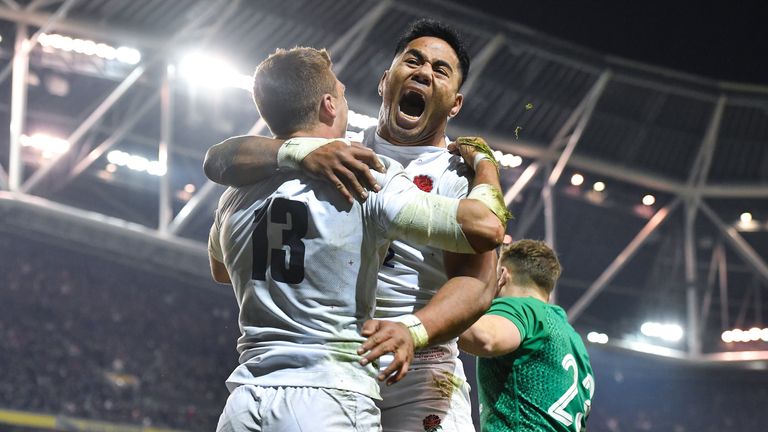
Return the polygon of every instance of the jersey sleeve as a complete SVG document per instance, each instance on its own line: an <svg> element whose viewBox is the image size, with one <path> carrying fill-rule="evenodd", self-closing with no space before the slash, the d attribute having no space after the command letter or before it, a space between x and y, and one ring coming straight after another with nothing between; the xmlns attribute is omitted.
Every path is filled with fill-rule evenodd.
<svg viewBox="0 0 768 432"><path fill-rule="evenodd" d="M535 327L535 317L533 311L515 298L511 297L495 298L486 314L489 315L495 315L503 317L512 322L518 329L521 335L521 340L525 340Z"/></svg>
<svg viewBox="0 0 768 432"><path fill-rule="evenodd" d="M407 201L399 197L414 189L418 190L415 186L408 178L402 165L390 158L379 155L379 158L386 168L385 174L371 169L371 172L382 189L376 193L371 193L364 204L364 208L369 218L373 220L378 230L383 236L387 237L392 230L392 224L396 217L400 212Z"/></svg>
<svg viewBox="0 0 768 432"><path fill-rule="evenodd" d="M399 239L408 242L430 246L453 252L464 253L475 253L456 219L460 200L423 192L406 176L401 166L395 162L382 157L382 162L389 167L381 191L375 194L366 201L370 214L385 237L392 240Z"/></svg>
<svg viewBox="0 0 768 432"><path fill-rule="evenodd" d="M220 211L217 209L214 216L214 220L212 226L210 230L208 242L208 252L211 257L218 261L223 263L224 261L222 249L220 242Z"/></svg>
<svg viewBox="0 0 768 432"><path fill-rule="evenodd" d="M509 297L502 297L494 300L486 314L500 316L505 318L512 322L519 330L521 338L521 344L517 351L522 356L535 351L543 345L549 334L540 309L530 298Z"/></svg>

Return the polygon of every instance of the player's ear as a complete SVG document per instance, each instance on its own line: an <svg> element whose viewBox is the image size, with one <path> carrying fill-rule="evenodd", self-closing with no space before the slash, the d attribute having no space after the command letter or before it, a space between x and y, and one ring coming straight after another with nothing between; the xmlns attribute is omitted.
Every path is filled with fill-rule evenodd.
<svg viewBox="0 0 768 432"><path fill-rule="evenodd" d="M320 122L328 125L332 125L337 115L337 108L336 104L332 95L327 93L322 96L320 104L319 117Z"/></svg>
<svg viewBox="0 0 768 432"><path fill-rule="evenodd" d="M450 111L449 112L449 117L452 118L456 116L459 112L463 104L463 96L461 93L457 93L455 97L454 103Z"/></svg>
<svg viewBox="0 0 768 432"><path fill-rule="evenodd" d="M379 96L383 96L384 87L384 83L388 74L388 70L385 70L381 78L380 79L378 86L378 92Z"/></svg>
<svg viewBox="0 0 768 432"><path fill-rule="evenodd" d="M497 294L502 292L504 288L507 284L509 280L510 275L508 269L504 266L500 266L497 273L498 277L497 282Z"/></svg>

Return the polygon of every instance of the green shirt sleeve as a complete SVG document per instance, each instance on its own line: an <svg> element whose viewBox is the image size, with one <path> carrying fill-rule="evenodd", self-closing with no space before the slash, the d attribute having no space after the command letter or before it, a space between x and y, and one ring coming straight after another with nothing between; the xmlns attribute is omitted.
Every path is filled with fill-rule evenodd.
<svg viewBox="0 0 768 432"><path fill-rule="evenodd" d="M538 300L531 298L507 297L502 297L494 300L486 314L491 315L497 315L505 318L511 321L519 330L521 337L521 345L515 352L517 357L523 357L530 353L535 351L543 345L549 335L549 331L546 327L544 319L544 310L546 304Z"/></svg>

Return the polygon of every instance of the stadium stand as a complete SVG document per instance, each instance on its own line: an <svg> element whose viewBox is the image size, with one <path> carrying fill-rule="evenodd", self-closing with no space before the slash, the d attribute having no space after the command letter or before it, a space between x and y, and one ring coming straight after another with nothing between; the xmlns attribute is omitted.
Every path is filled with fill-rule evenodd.
<svg viewBox="0 0 768 432"><path fill-rule="evenodd" d="M3 377L0 381L0 407L149 426L156 425L192 430L212 430L227 396L223 381L236 363L235 341L238 336L234 298L183 285L172 278L146 272L139 271L91 256L16 237L3 235L0 242L3 300L0 304L0 367Z"/></svg>

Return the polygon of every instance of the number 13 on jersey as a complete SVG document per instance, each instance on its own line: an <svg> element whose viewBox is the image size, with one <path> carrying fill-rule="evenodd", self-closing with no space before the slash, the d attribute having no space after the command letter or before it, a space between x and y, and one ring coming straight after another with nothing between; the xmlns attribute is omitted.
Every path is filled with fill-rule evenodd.
<svg viewBox="0 0 768 432"><path fill-rule="evenodd" d="M272 280L292 284L298 284L304 280L304 266L305 246L302 240L307 235L308 225L308 211L305 203L281 198L273 198L254 212L254 228L252 236L253 249L252 272L252 279L264 281L266 277L268 262ZM280 233L276 238L270 238L269 232L274 232L273 226L277 226Z"/></svg>

